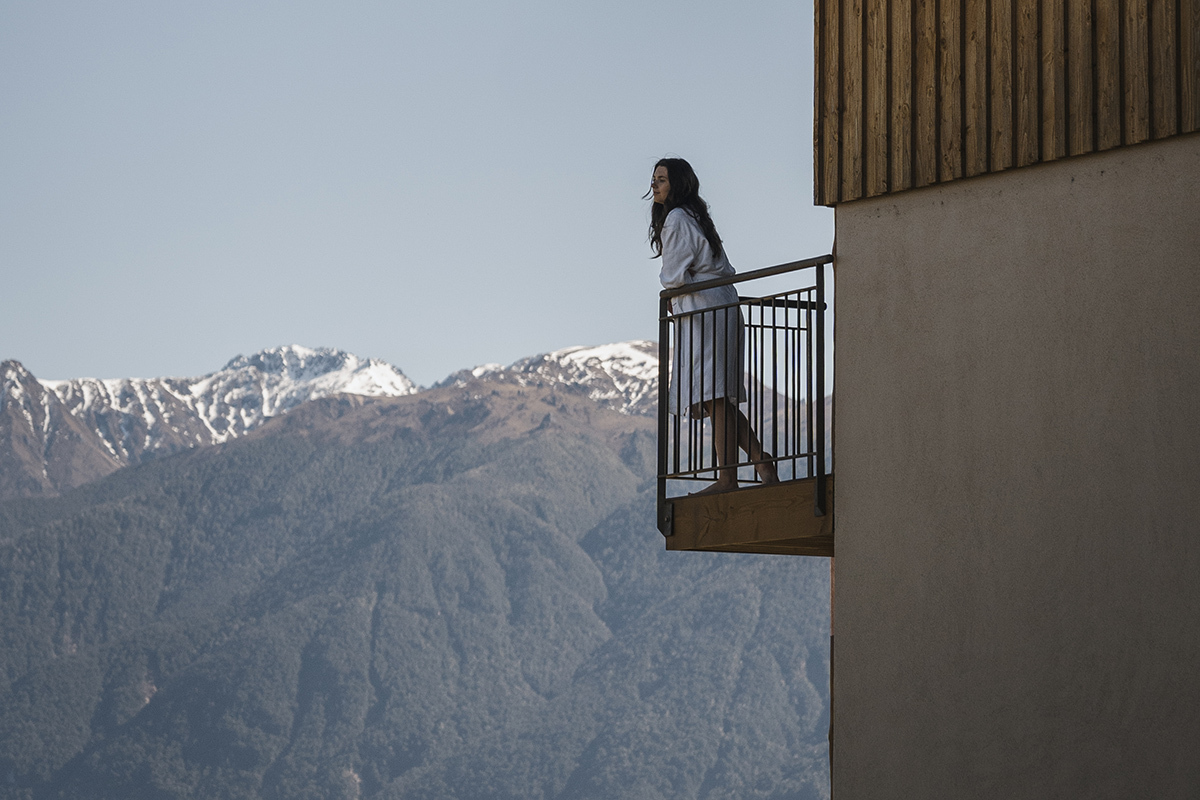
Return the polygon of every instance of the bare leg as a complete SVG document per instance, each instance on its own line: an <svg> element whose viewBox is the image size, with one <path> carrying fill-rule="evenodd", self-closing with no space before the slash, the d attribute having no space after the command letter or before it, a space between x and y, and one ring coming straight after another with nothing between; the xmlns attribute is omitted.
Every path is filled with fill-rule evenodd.
<svg viewBox="0 0 1200 800"><path fill-rule="evenodd" d="M765 452L748 419L735 403L727 402L723 397L704 403L704 409L713 422L714 448L717 465L717 481L697 494L730 490L738 487L736 463L739 447L746 452L752 462L764 462L754 465L763 485L778 483L777 471L770 455Z"/></svg>
<svg viewBox="0 0 1200 800"><path fill-rule="evenodd" d="M735 427L739 434L739 445L748 454L750 461L755 462L755 469L764 485L778 483L779 480L773 456L764 450L749 421L741 410L731 404L726 404L736 412L738 418Z"/></svg>
<svg viewBox="0 0 1200 800"><path fill-rule="evenodd" d="M755 469L764 485L779 483L777 471L772 456L764 450L760 441L744 413L733 403L729 403L724 400L717 401L724 409L727 428L732 428L736 433L736 446L747 453L750 461L755 462ZM738 450L732 449L733 455L736 456Z"/></svg>
<svg viewBox="0 0 1200 800"><path fill-rule="evenodd" d="M718 467L717 474L717 481L710 487L710 491L720 491L737 488L738 484L736 467L731 465L736 464L738 455L736 406L731 406L735 414L730 414L731 404L720 398L705 403L705 410L712 421L714 440L714 450Z"/></svg>

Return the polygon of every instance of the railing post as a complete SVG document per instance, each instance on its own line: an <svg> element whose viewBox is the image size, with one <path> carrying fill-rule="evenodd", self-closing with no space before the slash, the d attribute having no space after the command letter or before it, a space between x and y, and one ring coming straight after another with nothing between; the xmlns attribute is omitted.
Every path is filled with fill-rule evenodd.
<svg viewBox="0 0 1200 800"><path fill-rule="evenodd" d="M668 319L670 299L660 296L659 323L659 373L658 396L657 491L657 527L664 537L673 535L673 506L666 497L669 447L670 324Z"/></svg>
<svg viewBox="0 0 1200 800"><path fill-rule="evenodd" d="M825 437L825 339L825 317L824 264L817 264L816 269L816 374L812 402L816 403L816 439L815 446L817 451L814 508L814 516L824 516L826 512L826 473L825 460L826 456Z"/></svg>

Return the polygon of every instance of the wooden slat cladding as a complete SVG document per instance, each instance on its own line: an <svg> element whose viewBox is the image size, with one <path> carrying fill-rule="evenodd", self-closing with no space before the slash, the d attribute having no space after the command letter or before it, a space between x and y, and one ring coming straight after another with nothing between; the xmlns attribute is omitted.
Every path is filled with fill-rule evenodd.
<svg viewBox="0 0 1200 800"><path fill-rule="evenodd" d="M842 137L841 171L841 194L844 199L865 196L863 183L864 121L865 106L863 94L864 50L863 0L837 0L842 6L841 27L845 34L841 43L842 57L841 70L843 101L841 107Z"/></svg>
<svg viewBox="0 0 1200 800"><path fill-rule="evenodd" d="M1066 0L1067 94L1066 103L1068 147L1068 154L1076 155L1093 151L1095 140L1095 74L1093 57L1094 27L1091 0Z"/></svg>
<svg viewBox="0 0 1200 800"><path fill-rule="evenodd" d="M816 0L816 203L828 205L1200 130L1200 0Z"/></svg>
<svg viewBox="0 0 1200 800"><path fill-rule="evenodd" d="M1101 0L1093 4L1093 57L1095 66L1096 130L1094 150L1107 150L1121 143L1122 124L1120 78L1122 65L1120 55L1120 14L1119 3L1112 0Z"/></svg>
<svg viewBox="0 0 1200 800"><path fill-rule="evenodd" d="M966 0L964 7L965 26L963 48L964 100L964 175L973 176L987 172L989 168L988 157L989 122L987 85L989 72L987 66L988 0Z"/></svg>
<svg viewBox="0 0 1200 800"><path fill-rule="evenodd" d="M888 117L887 40L886 16L887 0L864 0L866 15L866 74L863 85L869 89L865 99L867 122L865 128L869 140L865 144L865 193L869 195L881 194L888 190Z"/></svg>
<svg viewBox="0 0 1200 800"><path fill-rule="evenodd" d="M1179 85L1178 100L1180 104L1179 118L1181 132L1200 130L1200 0L1178 0L1177 16L1179 49L1178 58L1179 69L1178 74Z"/></svg>
<svg viewBox="0 0 1200 800"><path fill-rule="evenodd" d="M1038 160L1049 161L1065 156L1067 151L1066 111L1065 14L1065 0L1042 0L1042 24L1040 36L1042 67L1042 80L1040 93L1042 104L1041 154Z"/></svg>
<svg viewBox="0 0 1200 800"><path fill-rule="evenodd" d="M944 3L941 10L938 35L939 45L939 66L937 71L940 79L939 96L939 181L963 177L963 116L962 25L962 8L956 3Z"/></svg>
<svg viewBox="0 0 1200 800"><path fill-rule="evenodd" d="M1150 74L1151 137L1156 138L1173 135L1177 130L1178 120L1178 92L1176 66L1178 62L1176 16L1176 0L1153 0L1150 4L1150 39L1161 38L1162 45L1152 50L1153 58Z"/></svg>
<svg viewBox="0 0 1200 800"><path fill-rule="evenodd" d="M915 21L913 54L914 60L913 92L914 96L914 186L925 186L936 182L937 146L937 125L936 22L936 0L912 0Z"/></svg>
<svg viewBox="0 0 1200 800"><path fill-rule="evenodd" d="M890 27L891 45L889 49L891 68L891 100L889 106L891 125L889 132L889 190L910 188L913 184L913 86L911 25L907 24L911 17L912 0L890 0Z"/></svg>

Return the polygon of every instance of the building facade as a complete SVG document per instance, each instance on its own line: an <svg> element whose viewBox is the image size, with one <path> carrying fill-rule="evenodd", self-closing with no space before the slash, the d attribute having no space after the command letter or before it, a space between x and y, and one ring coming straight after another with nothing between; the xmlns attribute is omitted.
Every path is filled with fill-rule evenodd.
<svg viewBox="0 0 1200 800"><path fill-rule="evenodd" d="M816 201L836 208L835 467L837 478L833 786L837 798L1191 797L1200 783L1200 463L1200 3L1178 0L817 0Z"/></svg>

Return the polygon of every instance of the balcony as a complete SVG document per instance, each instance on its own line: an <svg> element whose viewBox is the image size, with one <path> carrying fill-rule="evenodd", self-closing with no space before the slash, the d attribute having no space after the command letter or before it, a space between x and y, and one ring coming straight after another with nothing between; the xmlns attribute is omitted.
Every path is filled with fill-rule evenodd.
<svg viewBox="0 0 1200 800"><path fill-rule="evenodd" d="M764 553L833 556L833 484L830 438L830 388L826 349L832 342L832 312L826 307L832 282L832 256L822 256L663 291L660 297L657 524L669 550ZM730 284L738 290L738 301L693 311L682 310L674 297ZM743 296L741 292L760 292L762 296Z"/></svg>

